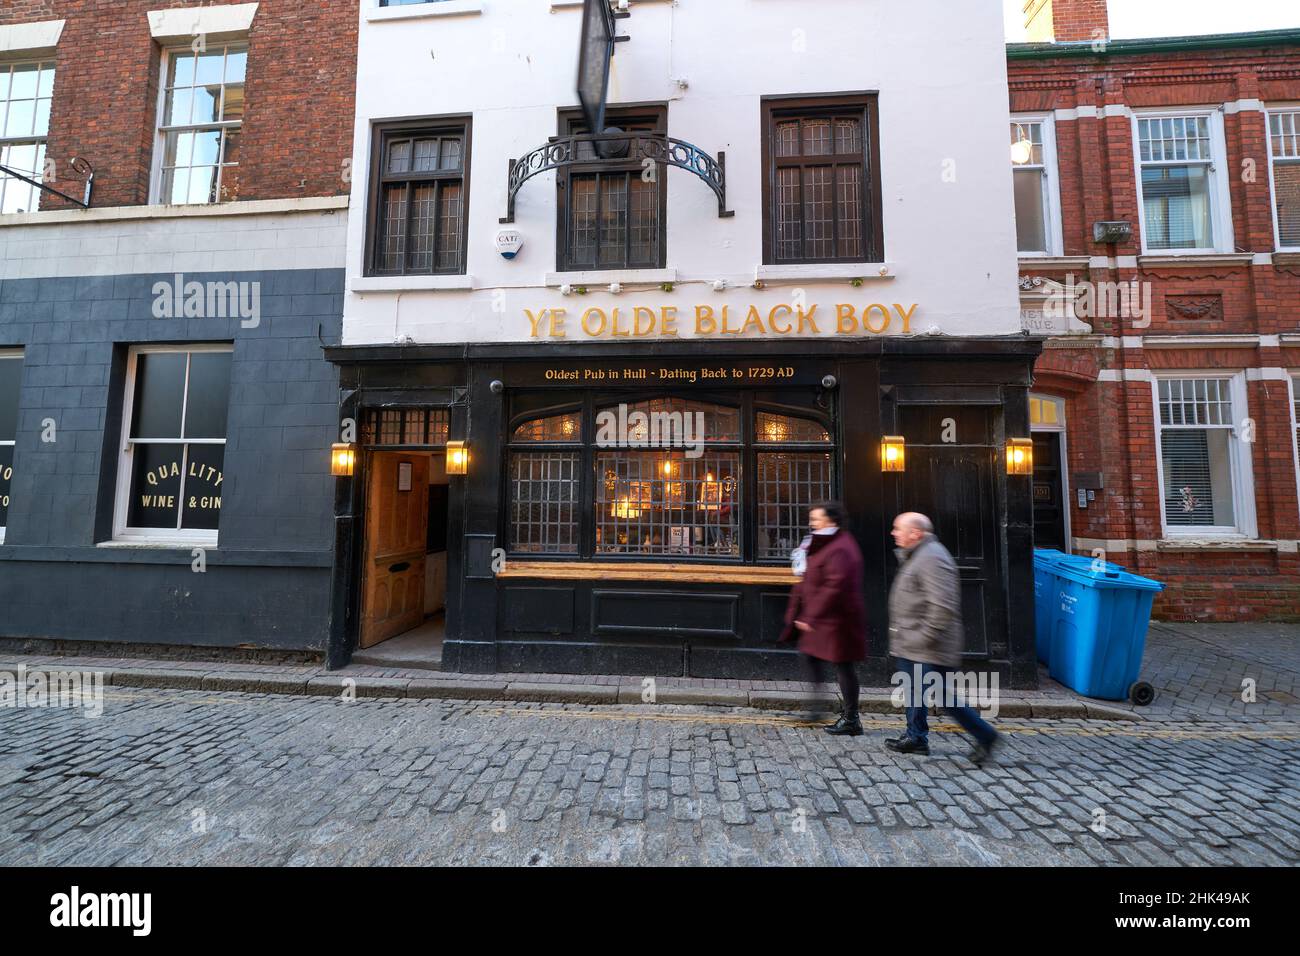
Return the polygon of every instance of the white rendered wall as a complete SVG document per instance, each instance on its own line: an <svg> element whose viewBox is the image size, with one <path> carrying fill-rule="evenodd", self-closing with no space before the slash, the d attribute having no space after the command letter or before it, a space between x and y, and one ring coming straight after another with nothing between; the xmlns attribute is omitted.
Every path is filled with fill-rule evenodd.
<svg viewBox="0 0 1300 956"><path fill-rule="evenodd" d="M526 246L512 263L501 259L493 244L506 208L507 164L557 134L557 108L573 106L581 7L544 0L461 0L402 8L401 18L377 19L378 0L362 0L352 201L348 221L344 343L528 341L532 327L524 310L567 309L566 339L586 341L578 319L586 309L677 308L679 338L693 335L696 306L731 307L735 328L754 305L765 319L778 304L816 305L819 335L835 336L837 305L852 304L858 316L870 304L914 306L911 334L986 335L1018 333L1017 262L1007 150L1007 88L1001 11L994 2L940 0L633 0L631 18L617 23L632 40L617 46L609 103L668 102L668 132L712 154L727 152L728 202L736 217L720 220L713 192L688 172L668 169L667 275L628 274L619 296L590 281L587 295L561 296L556 270L554 174L536 176L519 193L514 228L523 234ZM760 98L765 95L879 91L885 263L846 271L817 268L752 289L762 258ZM433 289L434 280L361 280L372 121L467 113L473 116L466 289ZM658 288L665 277L677 280L671 293ZM866 278L859 288L850 284L853 272ZM884 334L903 331L897 317ZM719 278L730 288L713 291Z"/></svg>

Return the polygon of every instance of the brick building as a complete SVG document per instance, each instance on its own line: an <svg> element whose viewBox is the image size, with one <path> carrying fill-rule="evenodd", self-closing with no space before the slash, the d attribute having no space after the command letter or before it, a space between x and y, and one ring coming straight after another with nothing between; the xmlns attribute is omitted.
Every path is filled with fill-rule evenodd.
<svg viewBox="0 0 1300 956"><path fill-rule="evenodd" d="M358 12L356 0L280 0L203 6L158 0L8 0L0 10L0 609L0 638L138 642L145 644L322 648L328 621L333 487L328 468L329 444L337 438L338 376L321 355L321 341L339 340Z"/></svg>
<svg viewBox="0 0 1300 956"><path fill-rule="evenodd" d="M1103 551L1108 559L1168 583L1155 612L1172 620L1300 619L1300 502L1297 498L1297 422L1300 369L1300 31L1144 40L1109 41L1104 0L1028 0L1025 11L1033 42L1009 46L1008 67L1023 318L1026 328L1051 336L1036 367L1031 409L1036 443L1036 542L1082 553Z"/></svg>

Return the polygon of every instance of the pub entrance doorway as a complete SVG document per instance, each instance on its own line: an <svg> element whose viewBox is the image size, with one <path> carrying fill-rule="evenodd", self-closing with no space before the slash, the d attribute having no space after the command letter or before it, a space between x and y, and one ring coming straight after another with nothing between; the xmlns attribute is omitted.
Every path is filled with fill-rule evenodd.
<svg viewBox="0 0 1300 956"><path fill-rule="evenodd" d="M366 471L364 538L361 571L361 612L356 662L395 666L437 666L446 626L448 514L449 496L444 453L413 451L370 451Z"/></svg>

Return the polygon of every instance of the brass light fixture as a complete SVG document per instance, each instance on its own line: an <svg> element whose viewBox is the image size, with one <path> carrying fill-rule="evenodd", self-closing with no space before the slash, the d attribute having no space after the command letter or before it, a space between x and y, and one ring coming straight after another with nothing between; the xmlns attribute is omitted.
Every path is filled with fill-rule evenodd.
<svg viewBox="0 0 1300 956"><path fill-rule="evenodd" d="M1007 474L1014 476L1033 476L1033 442L1031 438L1008 438L1007 443Z"/></svg>
<svg viewBox="0 0 1300 956"><path fill-rule="evenodd" d="M467 442L461 440L447 441L446 448L446 474L451 475L467 475L470 456Z"/></svg>
<svg viewBox="0 0 1300 956"><path fill-rule="evenodd" d="M355 443L333 443L331 454L331 474L336 477L353 477L355 468L356 447Z"/></svg>
<svg viewBox="0 0 1300 956"><path fill-rule="evenodd" d="M905 471L905 438L901 436L883 436L881 444L881 462L882 472L889 473L900 473Z"/></svg>

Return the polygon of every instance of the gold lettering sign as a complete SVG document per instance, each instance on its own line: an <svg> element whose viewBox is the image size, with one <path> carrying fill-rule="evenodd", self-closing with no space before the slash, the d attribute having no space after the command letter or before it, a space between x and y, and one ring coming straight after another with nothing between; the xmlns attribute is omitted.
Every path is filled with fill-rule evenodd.
<svg viewBox="0 0 1300 956"><path fill-rule="evenodd" d="M832 320L818 316L818 305L805 306L800 303L782 303L766 308L751 304L747 307L695 305L686 318L698 338L762 338L766 337L823 335L823 325ZM597 339L676 338L680 336L678 308L670 306L653 307L638 305L630 308L621 306L606 309L595 306L581 310L574 334ZM834 306L833 335L865 335L910 334L919 304L885 303L841 303ZM571 330L567 325L568 311L564 308L524 309L531 339L567 339Z"/></svg>

